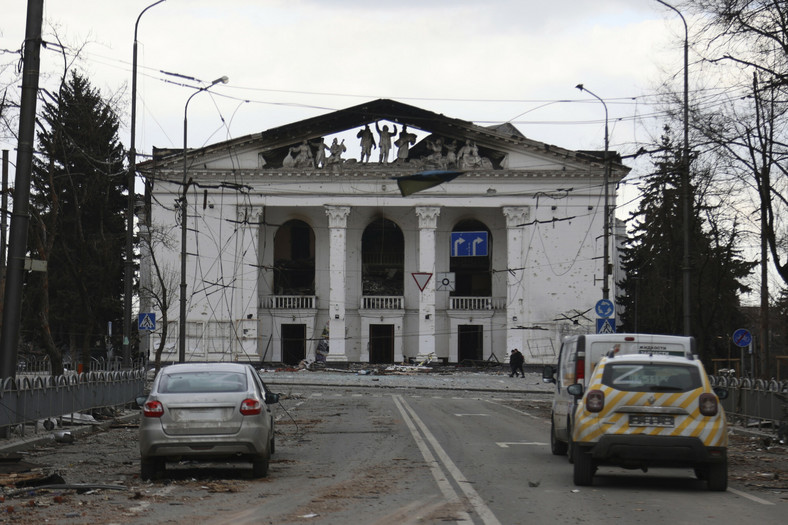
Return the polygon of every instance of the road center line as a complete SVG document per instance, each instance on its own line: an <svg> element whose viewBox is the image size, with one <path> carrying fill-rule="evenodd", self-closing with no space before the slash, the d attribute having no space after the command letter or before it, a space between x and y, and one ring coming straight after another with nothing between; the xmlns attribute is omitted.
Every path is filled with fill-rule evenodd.
<svg viewBox="0 0 788 525"><path fill-rule="evenodd" d="M405 401L398 395L392 396L394 402L401 414L413 437L435 480L445 499L451 504L460 504L461 502L459 495L452 487L443 471L427 445L419 433L411 417L408 413L403 405ZM473 523L470 516L464 512L458 512L461 522Z"/></svg>
<svg viewBox="0 0 788 525"><path fill-rule="evenodd" d="M486 525L501 525L499 521L490 509L453 462L438 441L419 417L401 396L393 396L408 413L424 435L424 437L430 444L443 465L463 492L475 511Z"/></svg>

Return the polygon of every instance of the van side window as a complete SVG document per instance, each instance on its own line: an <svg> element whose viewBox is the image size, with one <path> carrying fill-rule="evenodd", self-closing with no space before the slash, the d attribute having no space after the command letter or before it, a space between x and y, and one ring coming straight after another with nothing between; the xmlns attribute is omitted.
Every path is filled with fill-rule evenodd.
<svg viewBox="0 0 788 525"><path fill-rule="evenodd" d="M570 385L576 383L576 349L577 345L576 341L570 341L563 344L561 353L564 358L561 362L561 369L559 370L560 380L562 385Z"/></svg>

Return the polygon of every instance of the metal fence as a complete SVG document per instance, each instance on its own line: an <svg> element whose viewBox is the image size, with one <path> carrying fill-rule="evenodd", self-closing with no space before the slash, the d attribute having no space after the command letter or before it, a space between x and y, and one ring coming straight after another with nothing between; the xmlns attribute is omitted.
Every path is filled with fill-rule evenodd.
<svg viewBox="0 0 788 525"><path fill-rule="evenodd" d="M0 437L7 436L10 428L17 425L35 424L41 420L59 419L66 415L104 408L129 404L138 396L144 393L146 373L143 367L122 371L103 370L54 376L27 372L14 378L5 378L0 385Z"/></svg>
<svg viewBox="0 0 788 525"><path fill-rule="evenodd" d="M731 423L761 429L784 430L788 420L788 381L783 381L742 378L726 376L710 376L711 385L727 388L729 392L728 398L721 402Z"/></svg>

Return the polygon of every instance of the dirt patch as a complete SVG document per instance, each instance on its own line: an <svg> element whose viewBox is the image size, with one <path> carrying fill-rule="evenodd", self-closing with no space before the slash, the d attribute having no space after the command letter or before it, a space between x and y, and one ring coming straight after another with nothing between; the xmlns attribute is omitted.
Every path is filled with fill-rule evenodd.
<svg viewBox="0 0 788 525"><path fill-rule="evenodd" d="M289 519L282 523L301 522L304 516L319 516L338 512L357 505L360 500L372 500L388 496L398 491L398 484L407 478L407 473L415 467L407 461L404 460L370 467L352 473L347 480L337 482L319 490L309 502L296 510Z"/></svg>
<svg viewBox="0 0 788 525"><path fill-rule="evenodd" d="M747 487L764 490L788 491L788 446L781 444L768 435L746 435L735 430L729 436L728 460L729 464L729 481L742 483Z"/></svg>

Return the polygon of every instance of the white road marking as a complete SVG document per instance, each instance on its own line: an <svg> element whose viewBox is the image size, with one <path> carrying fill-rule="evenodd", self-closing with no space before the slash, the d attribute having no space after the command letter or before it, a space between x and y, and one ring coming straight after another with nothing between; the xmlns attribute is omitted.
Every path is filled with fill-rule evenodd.
<svg viewBox="0 0 788 525"><path fill-rule="evenodd" d="M514 411L518 413L529 417L535 419L539 420L543 420L544 418L533 414L516 409L501 403L498 403L490 400L486 400L486 403L487 402L498 405L507 409Z"/></svg>
<svg viewBox="0 0 788 525"><path fill-rule="evenodd" d="M490 415L491 414L483 413L455 413L454 415L457 417L464 417L475 416L486 417Z"/></svg>
<svg viewBox="0 0 788 525"><path fill-rule="evenodd" d="M774 505L774 503L752 495L742 491L732 488L728 488L727 490L739 496L749 499L754 502L766 505Z"/></svg>
<svg viewBox="0 0 788 525"><path fill-rule="evenodd" d="M424 423L413 410L404 400L401 395L394 396L395 402L405 418L407 418L408 413L423 434L425 439L429 442L444 467L449 473L465 495L468 501L485 525L501 525L497 518L453 462L437 440ZM411 429L415 439L417 434Z"/></svg>
<svg viewBox="0 0 788 525"><path fill-rule="evenodd" d="M461 503L459 496L451 485L436 459L423 439L416 428L412 419L409 415L404 407L404 401L401 396L395 395L392 399L400 412L426 462L429 466L431 472L439 488L448 502L452 504L457 504ZM461 522L472 523L471 516L464 512L459 512Z"/></svg>
<svg viewBox="0 0 788 525"><path fill-rule="evenodd" d="M510 445L519 445L540 446L547 446L549 443L535 442L496 442L496 445L502 448L509 448Z"/></svg>

